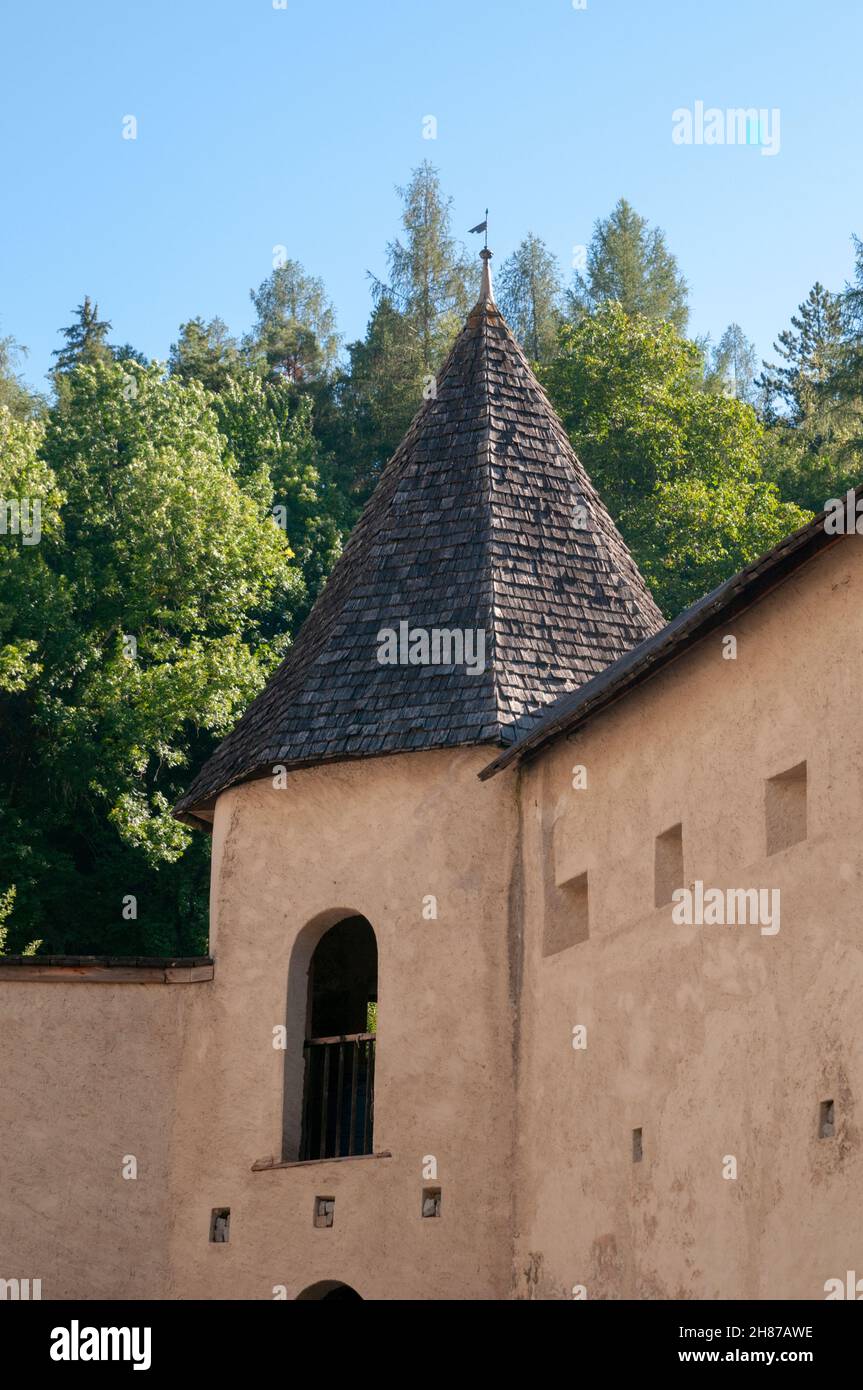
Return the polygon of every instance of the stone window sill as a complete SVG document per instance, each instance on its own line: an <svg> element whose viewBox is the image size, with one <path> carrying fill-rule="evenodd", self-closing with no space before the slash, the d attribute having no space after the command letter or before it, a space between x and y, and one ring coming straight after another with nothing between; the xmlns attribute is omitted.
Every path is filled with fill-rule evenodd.
<svg viewBox="0 0 863 1390"><path fill-rule="evenodd" d="M309 1168L313 1166L330 1165L338 1163L353 1163L377 1159L391 1159L393 1154L389 1151L379 1151L368 1154L291 1161L277 1160L271 1157L258 1160L252 1165L252 1172L285 1169Z"/></svg>

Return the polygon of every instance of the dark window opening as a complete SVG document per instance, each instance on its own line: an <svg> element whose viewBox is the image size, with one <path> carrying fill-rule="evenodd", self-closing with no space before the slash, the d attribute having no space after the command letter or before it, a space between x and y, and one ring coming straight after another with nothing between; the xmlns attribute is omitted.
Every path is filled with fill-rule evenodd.
<svg viewBox="0 0 863 1390"><path fill-rule="evenodd" d="M423 1189L421 1214L423 1218L436 1218L441 1216L441 1187L427 1187Z"/></svg>
<svg viewBox="0 0 863 1390"><path fill-rule="evenodd" d="M377 946L373 929L364 917L351 917L333 926L319 941L310 964L306 1038L304 1044L305 1072L300 1159L344 1157L372 1153L375 1049L377 1020Z"/></svg>
<svg viewBox="0 0 863 1390"><path fill-rule="evenodd" d="M832 1099L820 1102L819 1115L819 1138L830 1138L834 1137L835 1131L835 1122L834 1103Z"/></svg>
<svg viewBox="0 0 863 1390"><path fill-rule="evenodd" d="M335 1197L319 1196L315 1198L313 1223L316 1228L331 1228L334 1223L334 1213Z"/></svg>
<svg viewBox="0 0 863 1390"><path fill-rule="evenodd" d="M230 1209L212 1209L210 1225L210 1243L227 1243L229 1239Z"/></svg>

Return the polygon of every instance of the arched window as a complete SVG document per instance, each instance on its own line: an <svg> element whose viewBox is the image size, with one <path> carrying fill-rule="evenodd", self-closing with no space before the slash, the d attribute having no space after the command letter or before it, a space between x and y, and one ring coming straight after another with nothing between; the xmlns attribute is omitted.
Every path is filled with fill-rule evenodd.
<svg viewBox="0 0 863 1390"><path fill-rule="evenodd" d="M297 1018L301 1005L298 979L289 980L288 1011L288 1048L285 1059L285 1158L305 1160L353 1156L372 1152L377 1004L377 944L373 928L364 916L342 916L320 934L320 923L312 924L316 943L309 959L310 937L300 934L290 971L295 978L308 959L303 1038L298 1035ZM298 1115L294 1089L299 1079L297 1049L302 1042L302 1105Z"/></svg>
<svg viewBox="0 0 863 1390"><path fill-rule="evenodd" d="M300 1292L297 1296L297 1301L331 1300L340 1301L363 1301L361 1295L349 1285L333 1280L324 1280L309 1286Z"/></svg>

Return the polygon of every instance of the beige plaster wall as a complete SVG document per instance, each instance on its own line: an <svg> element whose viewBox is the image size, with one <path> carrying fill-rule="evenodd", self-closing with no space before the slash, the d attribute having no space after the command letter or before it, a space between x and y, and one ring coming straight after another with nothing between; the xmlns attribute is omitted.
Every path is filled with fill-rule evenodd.
<svg viewBox="0 0 863 1390"><path fill-rule="evenodd" d="M8 970L0 972L0 1038L2 1042L2 1081L0 1085L0 1278L42 1279L42 1299L118 1299L163 1297L168 1284L169 1176L184 1009L192 993L205 996L212 984L189 985L21 982ZM136 1157L139 1175L133 1181L122 1176L124 1155Z"/></svg>
<svg viewBox="0 0 863 1390"><path fill-rule="evenodd" d="M519 1297L570 1298L580 1284L591 1298L824 1298L824 1281L863 1268L861 1097L863 1093L863 836L863 723L860 716L863 681L863 541L850 537L568 741L562 740L522 773L527 892L518 1118L516 1280ZM654 908L654 838L682 821L685 881L726 888L776 887L781 890L781 930L770 937L754 926L674 926L670 906ZM766 857L763 781L806 759L808 767L807 841ZM589 888L589 938L551 956L542 954L543 916L565 910L565 881L587 871ZM818 1139L818 1106L826 1098L836 1103L837 1136ZM643 1127L644 1161L632 1162L632 1129ZM722 659L722 635L737 636L737 660ZM587 1026L587 1049L573 1050L572 1029ZM587 789L571 788L575 765L587 768ZM738 1179L723 1179L723 1159L737 1158Z"/></svg>
<svg viewBox="0 0 863 1390"><path fill-rule="evenodd" d="M513 1132L511 967L517 922L517 806L514 780L478 783L489 750L414 753L292 772L284 789L260 780L222 795L216 809L211 927L217 974L206 998L194 992L184 1019L188 1045L176 1106L183 1133L171 1192L173 1293L184 1298L270 1298L280 1284L291 1298L317 1280L340 1280L368 1298L505 1298L511 1279L511 1167ZM374 1148L392 1155L252 1172L254 1161L281 1153L284 1052L273 1048L273 1028L285 1021L290 962L299 937L298 967L288 1007L294 1062L301 1057L306 969L311 946L329 922L354 913L369 918L380 950ZM421 1218L422 1158L434 1155L443 1199L441 1219ZM230 1241L221 1245L207 1241L212 1208L231 1208ZM314 1197L336 1197L332 1229L313 1228ZM423 919L423 899L437 897L438 920Z"/></svg>

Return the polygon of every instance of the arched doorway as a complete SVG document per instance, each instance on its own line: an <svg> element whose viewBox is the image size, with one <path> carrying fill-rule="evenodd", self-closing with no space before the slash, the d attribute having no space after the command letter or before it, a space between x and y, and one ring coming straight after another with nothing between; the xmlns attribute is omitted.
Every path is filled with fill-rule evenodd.
<svg viewBox="0 0 863 1390"><path fill-rule="evenodd" d="M299 935L292 957L288 994L288 1048L285 1058L285 1157L305 1161L372 1153L377 1002L378 953L374 930L365 916L343 913L320 917ZM298 974L305 976L301 995Z"/></svg>
<svg viewBox="0 0 863 1390"><path fill-rule="evenodd" d="M333 1280L324 1280L311 1285L298 1294L296 1301L320 1301L324 1300L345 1301L363 1301L362 1296L349 1285Z"/></svg>

